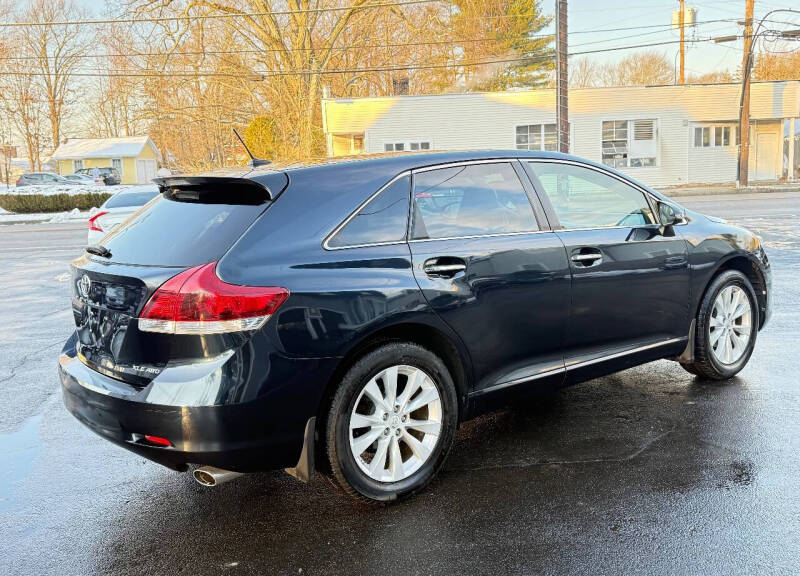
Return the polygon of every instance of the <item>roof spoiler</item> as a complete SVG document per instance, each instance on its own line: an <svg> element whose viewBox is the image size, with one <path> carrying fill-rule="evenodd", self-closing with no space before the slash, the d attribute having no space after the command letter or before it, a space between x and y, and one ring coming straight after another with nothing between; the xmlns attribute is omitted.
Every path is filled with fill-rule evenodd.
<svg viewBox="0 0 800 576"><path fill-rule="evenodd" d="M273 195L267 186L257 181L247 178L224 176L172 176L152 179L162 194L170 200L181 202L191 202L209 204L234 204L257 205L274 199Z"/></svg>

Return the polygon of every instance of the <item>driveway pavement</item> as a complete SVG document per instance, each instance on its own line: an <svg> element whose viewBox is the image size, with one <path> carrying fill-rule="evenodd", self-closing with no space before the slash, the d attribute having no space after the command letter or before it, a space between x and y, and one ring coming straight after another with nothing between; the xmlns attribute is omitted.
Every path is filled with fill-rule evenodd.
<svg viewBox="0 0 800 576"><path fill-rule="evenodd" d="M72 329L67 264L81 252L87 232L76 223L0 226L0 570L0 574L63 575L114 574L622 574L796 574L800 568L800 402L797 354L800 344L800 193L777 193L731 199L724 196L685 198L686 205L750 226L764 237L774 272L774 317L760 336L753 359L740 376L722 384L697 381L673 362L661 361L518 404L462 425L449 462L439 479L417 497L386 509L357 508L320 478L306 486L279 472L248 476L215 489L199 488L188 475L169 471L97 438L63 409L55 368L56 355Z"/></svg>

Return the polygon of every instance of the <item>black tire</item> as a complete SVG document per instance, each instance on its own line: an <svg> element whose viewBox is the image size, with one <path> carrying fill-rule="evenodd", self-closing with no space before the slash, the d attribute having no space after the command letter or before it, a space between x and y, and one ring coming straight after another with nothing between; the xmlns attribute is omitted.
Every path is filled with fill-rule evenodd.
<svg viewBox="0 0 800 576"><path fill-rule="evenodd" d="M432 480L441 468L451 448L458 420L458 407L456 391L451 375L440 358L425 348L412 343L393 342L381 346L360 358L346 373L332 401L327 418L325 446L333 478L342 490L355 499L369 503L386 503L410 496L424 487ZM396 365L407 365L421 370L427 374L436 386L441 402L441 430L436 444L428 458L418 470L406 478L395 482L380 482L367 475L357 464L350 447L350 416L362 390L374 376L387 368Z"/></svg>
<svg viewBox="0 0 800 576"><path fill-rule="evenodd" d="M695 353L694 362L683 366L688 371L700 377L713 380L725 380L731 378L743 369L751 357L755 344L758 332L759 320L759 308L755 292L748 278L742 273L736 270L728 270L715 277L707 288L700 305L696 321L695 346ZM732 284L742 288L749 301L751 309L751 318L750 337L743 354L736 362L729 364L724 364L719 361L712 352L710 338L711 318L714 302L721 291Z"/></svg>

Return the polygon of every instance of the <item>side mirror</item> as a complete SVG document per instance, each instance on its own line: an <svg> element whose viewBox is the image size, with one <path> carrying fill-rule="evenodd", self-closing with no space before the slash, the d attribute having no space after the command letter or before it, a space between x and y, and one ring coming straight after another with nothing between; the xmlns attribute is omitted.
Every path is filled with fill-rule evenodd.
<svg viewBox="0 0 800 576"><path fill-rule="evenodd" d="M673 205L663 202L658 202L658 212L660 222L662 226L670 226L682 223L684 221L682 216Z"/></svg>

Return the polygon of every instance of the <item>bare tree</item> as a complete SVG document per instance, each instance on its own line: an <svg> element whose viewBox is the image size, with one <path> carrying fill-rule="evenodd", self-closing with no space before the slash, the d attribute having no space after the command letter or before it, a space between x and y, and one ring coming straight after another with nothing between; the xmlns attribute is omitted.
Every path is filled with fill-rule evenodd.
<svg viewBox="0 0 800 576"><path fill-rule="evenodd" d="M34 24L23 29L21 40L31 58L30 70L42 87L47 101L48 115L53 146L57 147L60 141L62 123L73 87L72 75L80 65L91 44L91 39L81 27L74 25L52 24L59 21L83 18L87 13L70 0L31 0L19 18Z"/></svg>
<svg viewBox="0 0 800 576"><path fill-rule="evenodd" d="M697 75L691 73L687 79L687 83L692 84L710 84L731 83L738 80L732 72L728 70L724 70L720 71L715 71Z"/></svg>
<svg viewBox="0 0 800 576"><path fill-rule="evenodd" d="M597 86L599 72L597 64L586 57L580 57L572 60L569 64L569 81L570 87L577 88L593 87Z"/></svg>
<svg viewBox="0 0 800 576"><path fill-rule="evenodd" d="M674 83L674 67L665 54L653 51L642 51L625 57L618 61L600 66L598 75L599 85L606 86L661 85Z"/></svg>
<svg viewBox="0 0 800 576"><path fill-rule="evenodd" d="M20 135L24 141L31 170L41 170L41 152L47 141L44 132L44 125L46 121L46 108L40 88L32 76L16 71L7 73L0 88L0 108L16 133Z"/></svg>
<svg viewBox="0 0 800 576"><path fill-rule="evenodd" d="M791 50L788 44L782 47L778 46L775 52L763 52L758 55L753 71L753 76L758 80L781 80L800 79L800 50L795 42Z"/></svg>

